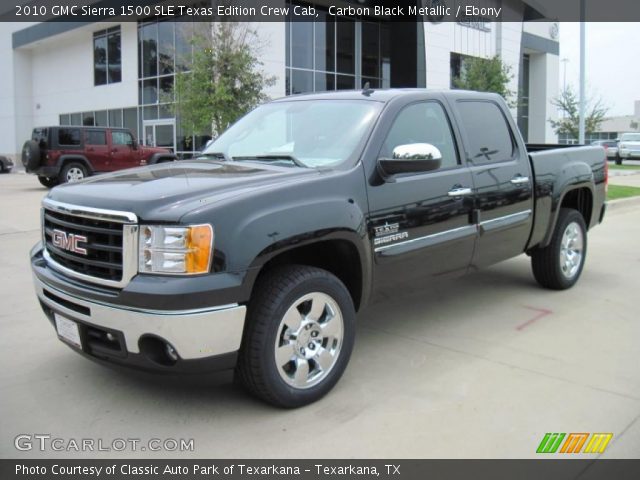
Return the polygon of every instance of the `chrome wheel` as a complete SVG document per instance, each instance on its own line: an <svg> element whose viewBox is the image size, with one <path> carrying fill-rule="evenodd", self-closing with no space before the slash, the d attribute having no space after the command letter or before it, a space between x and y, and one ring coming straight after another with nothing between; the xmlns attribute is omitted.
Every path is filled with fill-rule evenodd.
<svg viewBox="0 0 640 480"><path fill-rule="evenodd" d="M310 388L324 380L335 365L339 356L343 341L344 323L342 313L336 301L327 294L319 292L313 292L303 296L294 302L284 315L279 325L274 348L274 354L277 368L281 378L290 386L300 389Z"/></svg>
<svg viewBox="0 0 640 480"><path fill-rule="evenodd" d="M559 262L562 273L567 279L573 278L578 272L582 263L584 246L584 239L582 231L579 225L575 222L571 222L566 228L562 237Z"/></svg>
<svg viewBox="0 0 640 480"><path fill-rule="evenodd" d="M78 167L72 167L67 171L66 176L66 181L70 183L72 182L76 182L82 180L85 176L83 170Z"/></svg>

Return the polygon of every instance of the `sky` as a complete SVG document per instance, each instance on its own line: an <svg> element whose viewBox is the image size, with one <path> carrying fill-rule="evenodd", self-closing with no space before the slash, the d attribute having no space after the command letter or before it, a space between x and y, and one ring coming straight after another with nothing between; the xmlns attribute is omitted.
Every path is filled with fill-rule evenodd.
<svg viewBox="0 0 640 480"><path fill-rule="evenodd" d="M587 22L586 27L586 78L588 95L602 98L606 106L611 107L607 116L632 115L634 110L634 100L640 100L640 23L607 23ZM560 27L560 88L562 88L564 76L564 64L561 59L569 60L566 64L566 82L577 89L579 85L580 47L580 23L561 22Z"/></svg>

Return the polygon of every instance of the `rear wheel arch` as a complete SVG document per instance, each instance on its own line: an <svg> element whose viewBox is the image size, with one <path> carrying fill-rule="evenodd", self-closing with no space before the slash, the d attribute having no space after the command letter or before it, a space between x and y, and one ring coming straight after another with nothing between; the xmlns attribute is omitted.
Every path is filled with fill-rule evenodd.
<svg viewBox="0 0 640 480"><path fill-rule="evenodd" d="M556 210L552 218L552 222L549 226L544 240L538 247L547 247L551 241L552 236L558 221L561 210L564 208L572 209L578 211L583 217L587 230L589 230L592 221L594 196L592 189L588 186L582 185L565 190L559 202Z"/></svg>
<svg viewBox="0 0 640 480"><path fill-rule="evenodd" d="M81 163L86 168L89 175L93 175L94 171L91 164L87 158L81 155L62 155L58 160L58 165L60 172L68 163Z"/></svg>

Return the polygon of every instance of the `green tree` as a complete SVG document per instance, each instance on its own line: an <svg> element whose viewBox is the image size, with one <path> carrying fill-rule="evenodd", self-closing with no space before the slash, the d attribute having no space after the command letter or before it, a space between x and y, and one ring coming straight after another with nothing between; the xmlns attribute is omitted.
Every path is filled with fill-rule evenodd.
<svg viewBox="0 0 640 480"><path fill-rule="evenodd" d="M490 58L470 57L463 57L459 76L453 79L454 87L461 89L485 92L491 92L499 94L504 98L510 106L516 106L512 98L514 94L507 86L513 78L511 66L505 64L498 55Z"/></svg>
<svg viewBox="0 0 640 480"><path fill-rule="evenodd" d="M187 71L177 73L171 95L172 113L180 118L185 134L201 135L211 133L215 138L240 117L261 103L268 99L263 90L275 83L275 77L267 76L262 69L262 63L258 60L260 43L256 31L250 28L249 24L237 22L220 22L212 24L204 23L198 24L192 38L193 53L186 59L182 59Z"/></svg>
<svg viewBox="0 0 640 480"><path fill-rule="evenodd" d="M565 134L574 139L579 139L579 100L576 92L570 84L565 89L561 91L559 95L552 100L552 104L560 110L561 114L561 118L557 119L548 119L556 134ZM603 102L602 99L595 99L591 98L587 100L585 107L585 134L589 135L597 132L609 109Z"/></svg>

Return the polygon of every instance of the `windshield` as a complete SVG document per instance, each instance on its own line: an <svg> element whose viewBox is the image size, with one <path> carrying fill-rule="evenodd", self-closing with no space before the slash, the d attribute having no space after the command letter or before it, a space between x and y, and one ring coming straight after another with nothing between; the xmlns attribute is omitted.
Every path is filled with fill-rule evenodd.
<svg viewBox="0 0 640 480"><path fill-rule="evenodd" d="M638 134L623 134L621 137L621 141L631 141L635 142L636 141L640 141L640 133Z"/></svg>
<svg viewBox="0 0 640 480"><path fill-rule="evenodd" d="M351 100L312 100L280 102L266 104L257 108L242 118L205 149L204 154L221 156L233 160L247 160L268 161L314 168L335 166L344 162L360 151L365 137L382 105L378 102Z"/></svg>

